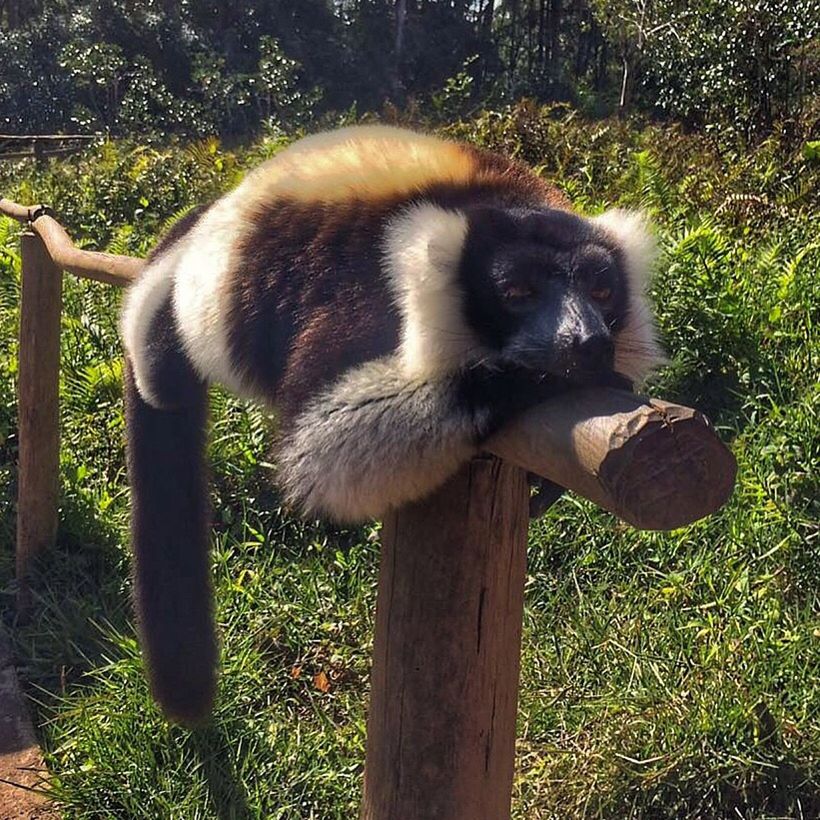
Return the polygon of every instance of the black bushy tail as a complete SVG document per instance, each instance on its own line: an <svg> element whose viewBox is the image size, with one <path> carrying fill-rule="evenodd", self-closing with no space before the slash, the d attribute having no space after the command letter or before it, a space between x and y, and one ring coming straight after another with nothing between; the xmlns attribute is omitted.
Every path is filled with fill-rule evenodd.
<svg viewBox="0 0 820 820"><path fill-rule="evenodd" d="M125 375L129 478L131 487L131 539L134 558L135 600L142 646L147 662L152 692L169 719L188 726L202 721L210 714L215 694L217 650L213 619L212 591L208 556L209 538L209 512L205 455L207 411L207 392L204 384L189 382L184 389L185 401L166 411L147 405L138 392L129 363Z"/></svg>

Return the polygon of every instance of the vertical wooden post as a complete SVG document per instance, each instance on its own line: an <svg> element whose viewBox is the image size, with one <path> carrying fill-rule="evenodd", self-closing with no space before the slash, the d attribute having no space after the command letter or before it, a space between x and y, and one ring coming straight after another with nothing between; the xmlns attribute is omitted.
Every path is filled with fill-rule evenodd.
<svg viewBox="0 0 820 820"><path fill-rule="evenodd" d="M16 574L19 582L18 607L25 610L28 599L26 580L32 559L54 543L57 530L59 446L59 405L58 400L62 281L62 272L52 261L41 239L33 233L24 233L21 238L22 254L22 289L20 311L18 393L19 464L18 483Z"/></svg>
<svg viewBox="0 0 820 820"><path fill-rule="evenodd" d="M362 816L363 820L504 820L510 817L528 523L526 473L491 456L474 459L442 488L425 500L403 508L384 521Z"/></svg>

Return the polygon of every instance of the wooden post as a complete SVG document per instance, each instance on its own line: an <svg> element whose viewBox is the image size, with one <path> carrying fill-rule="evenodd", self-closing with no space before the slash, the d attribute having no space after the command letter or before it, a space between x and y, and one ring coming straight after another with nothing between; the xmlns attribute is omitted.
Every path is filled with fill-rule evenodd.
<svg viewBox="0 0 820 820"><path fill-rule="evenodd" d="M28 599L26 579L32 559L54 543L57 530L59 445L59 406L58 401L62 281L62 272L52 261L41 239L29 232L22 234L22 289L20 313L18 389L19 452L16 571L19 584L18 607L25 610Z"/></svg>
<svg viewBox="0 0 820 820"><path fill-rule="evenodd" d="M363 820L504 820L510 816L526 556L528 491L525 471L491 456L475 458L431 497L403 508L384 520L362 815Z"/></svg>

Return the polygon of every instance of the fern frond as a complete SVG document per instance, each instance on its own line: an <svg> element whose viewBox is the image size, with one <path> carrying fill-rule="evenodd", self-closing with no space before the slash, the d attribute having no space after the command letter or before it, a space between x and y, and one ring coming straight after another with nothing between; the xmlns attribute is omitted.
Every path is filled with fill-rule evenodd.
<svg viewBox="0 0 820 820"><path fill-rule="evenodd" d="M195 166L202 171L209 172L213 170L215 162L215 158L219 151L220 143L216 137L209 137L209 138L192 143L185 148L185 153L192 159Z"/></svg>
<svg viewBox="0 0 820 820"><path fill-rule="evenodd" d="M112 254L119 255L129 255L131 252L131 240L134 230L133 226L128 223L117 228L107 247L107 251Z"/></svg>
<svg viewBox="0 0 820 820"><path fill-rule="evenodd" d="M197 205L194 203L190 203L177 210L164 220L160 229L160 233L163 234L169 230L177 222L190 212Z"/></svg>

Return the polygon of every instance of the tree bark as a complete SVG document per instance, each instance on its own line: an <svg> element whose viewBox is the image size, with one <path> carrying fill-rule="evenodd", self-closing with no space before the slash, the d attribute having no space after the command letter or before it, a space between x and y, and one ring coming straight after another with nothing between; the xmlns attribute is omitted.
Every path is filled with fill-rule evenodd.
<svg viewBox="0 0 820 820"><path fill-rule="evenodd" d="M394 72L392 85L393 101L397 104L403 102L405 91L403 77L403 66L407 9L407 0L395 0L395 29Z"/></svg>
<svg viewBox="0 0 820 820"><path fill-rule="evenodd" d="M62 286L62 272L51 259L43 241L31 232L22 235L22 286L19 337L18 410L19 444L16 567L19 589L18 606L23 612L28 606L27 579L32 561L54 545L58 523L59 429L59 374Z"/></svg>
<svg viewBox="0 0 820 820"><path fill-rule="evenodd" d="M362 815L363 820L506 820L510 815L526 553L528 488L524 471L488 456L474 459L429 499L411 504L384 520Z"/></svg>
<svg viewBox="0 0 820 820"><path fill-rule="evenodd" d="M563 10L562 5L562 0L551 0L550 13L550 83L554 94L561 84L561 50L560 33Z"/></svg>

